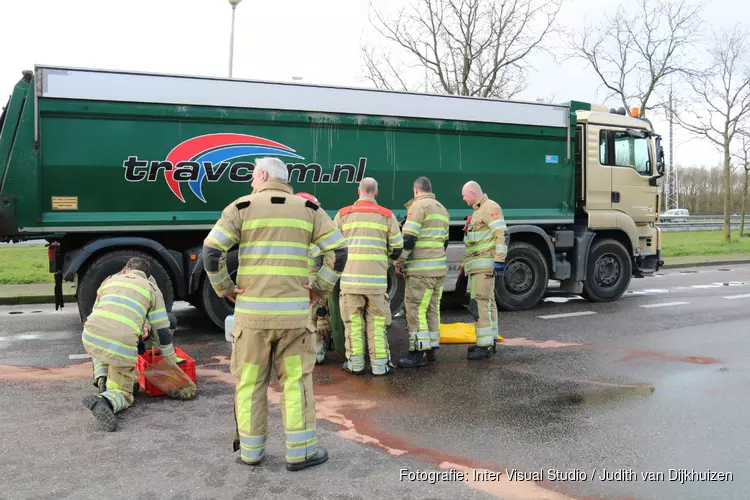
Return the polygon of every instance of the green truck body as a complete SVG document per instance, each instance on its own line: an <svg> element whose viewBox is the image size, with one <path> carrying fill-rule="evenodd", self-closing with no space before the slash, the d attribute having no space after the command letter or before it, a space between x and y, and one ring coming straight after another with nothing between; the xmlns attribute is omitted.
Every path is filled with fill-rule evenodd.
<svg viewBox="0 0 750 500"><path fill-rule="evenodd" d="M78 281L78 302L83 320L90 311L97 285L134 253L148 255L157 265L156 276L169 301L186 300L204 309L218 326L231 309L227 302L218 300L205 282L200 255L202 241L226 205L249 192L254 159L274 155L288 163L293 189L313 193L331 216L357 199L357 184L365 175L379 182L378 202L404 218L414 179L424 174L432 180L434 193L451 213L448 292L463 288L458 272L463 253L462 228L471 210L461 199L461 186L473 179L502 207L509 226L511 245L505 286L498 290L499 303L506 309L526 309L539 303L550 279L559 279L569 290L593 295L586 284L591 248L598 235L623 244L628 262L619 266L624 280L658 270L660 236L653 225L657 212L646 222L652 254L643 251L628 230L639 218L620 210L633 224L607 223L597 232L586 203L591 190L586 160L598 157L601 144L589 144L598 154L586 152L589 135L585 118L593 106L582 103L552 105L331 87L37 66L34 72L26 72L14 89L0 121L0 240L47 239L53 248L50 266L58 280ZM637 156L638 133L643 133L651 165L660 165L660 148L648 122L602 111L614 121L631 120L626 139ZM626 190L645 191L646 201L658 208L655 180L660 174L655 166L643 179L643 186L615 186L614 174L610 173L612 203L601 212L616 212L614 193ZM403 301L403 280L391 272L389 290L395 312ZM614 295L591 298L608 301L622 294L620 277Z"/></svg>

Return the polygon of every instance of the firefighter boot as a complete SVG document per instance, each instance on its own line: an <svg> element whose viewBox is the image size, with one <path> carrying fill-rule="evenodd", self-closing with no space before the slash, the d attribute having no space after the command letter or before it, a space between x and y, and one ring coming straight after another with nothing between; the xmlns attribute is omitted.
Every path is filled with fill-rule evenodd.
<svg viewBox="0 0 750 500"><path fill-rule="evenodd" d="M291 463L287 462L286 467L288 471L298 471L303 469L321 464L327 461L329 457L327 452L323 447L318 446L315 454L303 462L295 463Z"/></svg>
<svg viewBox="0 0 750 500"><path fill-rule="evenodd" d="M439 348L433 347L431 350L427 351L426 360L429 362L436 362L437 360L436 353Z"/></svg>
<svg viewBox="0 0 750 500"><path fill-rule="evenodd" d="M109 403L105 398L95 395L89 395L83 399L83 403L94 415L99 422L102 428L109 432L113 432L117 429L118 425L117 419L111 408Z"/></svg>
<svg viewBox="0 0 750 500"><path fill-rule="evenodd" d="M468 348L468 360L480 360L489 358L495 354L496 350L496 345L495 344L488 346L472 346Z"/></svg>
<svg viewBox="0 0 750 500"><path fill-rule="evenodd" d="M421 367L427 365L427 354L430 351L409 351L406 357L399 360L399 367Z"/></svg>

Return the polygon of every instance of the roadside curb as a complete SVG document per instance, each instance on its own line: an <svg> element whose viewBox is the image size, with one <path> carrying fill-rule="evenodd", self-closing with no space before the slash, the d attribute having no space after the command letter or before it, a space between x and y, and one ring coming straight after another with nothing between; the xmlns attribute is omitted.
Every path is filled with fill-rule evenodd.
<svg viewBox="0 0 750 500"><path fill-rule="evenodd" d="M20 296L0 297L0 306L24 305L33 304L54 304L55 300L54 295L29 295L27 296ZM75 303L75 295L64 295L63 298L64 303Z"/></svg>
<svg viewBox="0 0 750 500"><path fill-rule="evenodd" d="M750 259L743 260L738 260L716 261L709 261L692 263L676 264L666 264L660 268L662 269L676 269L694 267L707 267L715 265L721 265L744 264L750 264Z"/></svg>

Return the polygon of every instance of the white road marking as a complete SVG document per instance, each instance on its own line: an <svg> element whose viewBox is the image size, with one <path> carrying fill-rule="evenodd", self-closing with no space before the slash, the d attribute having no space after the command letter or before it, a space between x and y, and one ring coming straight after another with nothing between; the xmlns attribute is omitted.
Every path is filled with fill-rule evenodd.
<svg viewBox="0 0 750 500"><path fill-rule="evenodd" d="M638 290L634 290L630 291L627 291L627 294L630 295L647 295L647 293L646 291Z"/></svg>
<svg viewBox="0 0 750 500"><path fill-rule="evenodd" d="M724 285L718 284L711 284L707 285L693 285L692 288L702 289L713 288L720 288Z"/></svg>
<svg viewBox="0 0 750 500"><path fill-rule="evenodd" d="M668 293L671 291L667 289L644 289L643 292L650 293Z"/></svg>
<svg viewBox="0 0 750 500"><path fill-rule="evenodd" d="M572 300L583 300L583 298L579 296L574 296L570 297L547 297L543 299L544 302L561 303L566 303Z"/></svg>
<svg viewBox="0 0 750 500"><path fill-rule="evenodd" d="M730 300L737 299L750 298L750 294L742 294L740 295L734 295L726 296L722 297L722 298Z"/></svg>
<svg viewBox="0 0 750 500"><path fill-rule="evenodd" d="M70 356L69 354L69 359L91 359L91 355L89 354L71 354Z"/></svg>
<svg viewBox="0 0 750 500"><path fill-rule="evenodd" d="M598 314L593 311L582 311L580 312L563 313L559 314L545 315L538 316L538 318L546 319L550 319L563 318L581 316Z"/></svg>
<svg viewBox="0 0 750 500"><path fill-rule="evenodd" d="M673 306L682 305L686 305L690 303L688 302L669 302L665 303L661 303L644 305L640 305L639 307L646 308L655 308Z"/></svg>

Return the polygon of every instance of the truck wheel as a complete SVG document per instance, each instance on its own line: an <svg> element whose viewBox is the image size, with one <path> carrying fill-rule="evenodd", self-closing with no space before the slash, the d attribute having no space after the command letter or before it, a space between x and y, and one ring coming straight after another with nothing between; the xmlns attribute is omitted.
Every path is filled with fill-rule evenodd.
<svg viewBox="0 0 750 500"><path fill-rule="evenodd" d="M584 281L583 296L589 300L596 302L603 302L616 300L624 294L630 283L632 272L632 264L626 248L618 241L610 239L604 239L593 244L587 260L587 275Z"/></svg>
<svg viewBox="0 0 750 500"><path fill-rule="evenodd" d="M224 322L227 316L234 313L234 303L227 299L218 297L216 293L208 279L208 276L204 274L201 295L202 308L213 323L223 332L224 330ZM227 254L226 264L228 272L233 282L236 283L238 264L238 251L232 251Z"/></svg>
<svg viewBox="0 0 750 500"><path fill-rule="evenodd" d="M399 275L395 272L395 268L391 265L388 270L387 279L387 293L390 305L391 313L391 317L394 317L404 309L405 303L405 288L406 286L405 277Z"/></svg>
<svg viewBox="0 0 750 500"><path fill-rule="evenodd" d="M152 274L163 295L167 310L171 311L174 300L174 288L168 272L158 261L149 255L138 251L130 250L118 250L103 255L98 258L88 267L80 280L76 296L81 320L83 324L91 313L96 299L98 288L105 279L121 271L129 259L136 257L142 258L150 262Z"/></svg>
<svg viewBox="0 0 750 500"><path fill-rule="evenodd" d="M504 280L501 285L496 285L495 296L498 307L509 311L524 310L530 309L537 305L546 292L548 281L548 271L546 259L539 249L530 244L523 242L511 243L505 262Z"/></svg>

